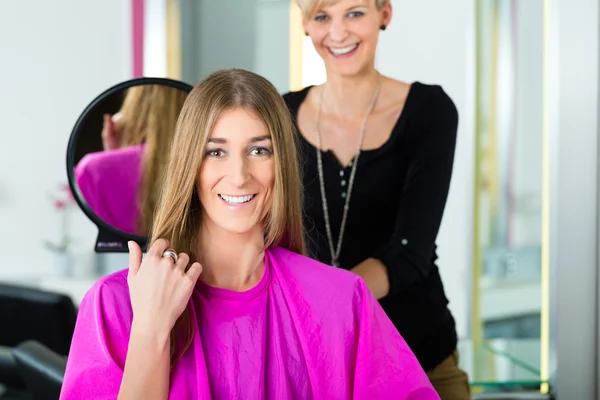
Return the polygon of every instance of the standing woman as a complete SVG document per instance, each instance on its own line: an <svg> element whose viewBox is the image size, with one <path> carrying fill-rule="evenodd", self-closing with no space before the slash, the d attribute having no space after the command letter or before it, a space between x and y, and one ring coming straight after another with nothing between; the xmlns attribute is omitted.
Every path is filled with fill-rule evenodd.
<svg viewBox="0 0 600 400"><path fill-rule="evenodd" d="M436 239L444 210L452 174L458 119L455 105L440 86L415 83L410 84L382 76L375 68L375 56L379 32L390 23L393 11L389 0L297 0L302 11L304 28L325 63L327 82L288 93L284 97L297 126L304 165L305 208L309 253L319 260L354 272L362 277L419 360L442 399L470 399L467 375L458 366L457 337L454 318L450 313L436 261Z"/></svg>

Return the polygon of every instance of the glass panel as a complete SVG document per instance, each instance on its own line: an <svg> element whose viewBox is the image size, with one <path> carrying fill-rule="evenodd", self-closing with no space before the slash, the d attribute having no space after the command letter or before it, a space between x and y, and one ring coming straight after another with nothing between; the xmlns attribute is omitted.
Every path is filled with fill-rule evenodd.
<svg viewBox="0 0 600 400"><path fill-rule="evenodd" d="M543 28L543 0L514 1L510 0L479 1L478 14L479 20L477 82L477 194L477 244L478 260L476 282L479 300L479 314L475 320L474 331L481 330L480 338L540 338L541 281L542 154L543 90L542 82Z"/></svg>
<svg viewBox="0 0 600 400"><path fill-rule="evenodd" d="M211 73L218 69L241 68L260 74L271 81L281 93L290 90L290 7L292 3L287 1L209 0L148 0L146 15L147 30L154 32L167 32L166 38L167 44L166 55L175 70L168 72L168 76L194 85ZM157 60L165 57L161 50L155 50L149 44L146 54L147 59ZM155 13L164 14L163 20L154 17ZM163 66L161 70L153 67L152 71L162 71L168 66ZM151 36L147 36L148 42L156 43ZM167 26L163 27L165 17Z"/></svg>
<svg viewBox="0 0 600 400"><path fill-rule="evenodd" d="M511 393L532 391L531 392L539 391L540 384L544 383L540 376L540 341L536 339L496 339L487 341L480 341L464 340L459 343L460 358L459 363L461 368L468 374L473 393L496 393L500 392Z"/></svg>
<svg viewBox="0 0 600 400"><path fill-rule="evenodd" d="M475 242L474 256L472 342L461 343L472 357L463 363L469 371L474 386L534 390L542 383L540 363L542 349L539 339L544 335L541 320L542 304L542 213L543 95L544 0L479 0L477 4L477 60Z"/></svg>

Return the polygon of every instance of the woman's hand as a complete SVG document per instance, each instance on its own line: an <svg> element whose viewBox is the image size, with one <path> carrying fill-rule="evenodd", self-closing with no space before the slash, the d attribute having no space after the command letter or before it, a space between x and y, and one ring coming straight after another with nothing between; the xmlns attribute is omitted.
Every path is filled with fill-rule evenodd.
<svg viewBox="0 0 600 400"><path fill-rule="evenodd" d="M182 313L187 305L198 278L202 271L202 266L195 261L186 273L186 268L189 262L189 256L184 253L178 254L178 260L176 264L171 257L162 257L163 253L168 249L168 240L158 239L152 244L142 262L142 252L138 244L132 241L128 242L129 250L129 264L128 283L133 314L132 334L134 330L140 333L167 340L177 319Z"/></svg>

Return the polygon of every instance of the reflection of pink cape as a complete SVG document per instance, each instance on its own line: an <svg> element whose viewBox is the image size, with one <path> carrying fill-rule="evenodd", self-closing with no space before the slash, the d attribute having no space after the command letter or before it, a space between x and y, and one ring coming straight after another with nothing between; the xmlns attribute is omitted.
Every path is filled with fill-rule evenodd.
<svg viewBox="0 0 600 400"><path fill-rule="evenodd" d="M139 186L141 178L141 163L144 145L91 153L84 156L74 169L76 182L86 202L99 218L114 227L128 233L137 233L136 227L139 211L137 200Z"/></svg>
<svg viewBox="0 0 600 400"><path fill-rule="evenodd" d="M426 400L439 399L415 357L361 279L350 272L325 265L280 248L266 251L264 277L255 287L245 292L236 292L207 286L202 282L198 283L190 302L196 321L196 331L192 346L171 372L170 399L309 399ZM81 304L60 398L64 400L79 399L116 399L122 378L132 320L132 315L127 282L127 271L123 270L101 279L86 294Z"/></svg>

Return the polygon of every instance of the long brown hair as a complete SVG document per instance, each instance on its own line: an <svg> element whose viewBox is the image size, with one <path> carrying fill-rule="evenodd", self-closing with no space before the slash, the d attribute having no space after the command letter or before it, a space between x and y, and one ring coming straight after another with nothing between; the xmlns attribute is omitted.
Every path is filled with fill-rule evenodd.
<svg viewBox="0 0 600 400"><path fill-rule="evenodd" d="M169 239L170 246L178 252L184 252L190 255L190 263L198 260L197 246L202 216L202 208L195 187L196 178L202 162L208 140L218 117L223 111L236 108L244 108L259 116L267 125L273 141L275 162L275 177L272 205L264 222L265 230L265 248L279 246L301 254L305 254L302 218L301 182L295 135L289 111L282 97L268 80L254 73L238 69L215 71L190 91L177 122L162 192L155 214L149 245L159 238ZM179 318L171 334L171 359L174 364L190 346L193 336L193 318L188 307Z"/></svg>
<svg viewBox="0 0 600 400"><path fill-rule="evenodd" d="M136 228L138 233L144 236L148 234L152 224L160 190L159 184L164 180L164 171L167 165L170 147L178 117L188 93L184 90L160 84L147 84L130 87L127 91L120 111L121 117L116 124L120 137L120 147L139 145L145 143L141 167L142 175L137 199L139 214Z"/></svg>

